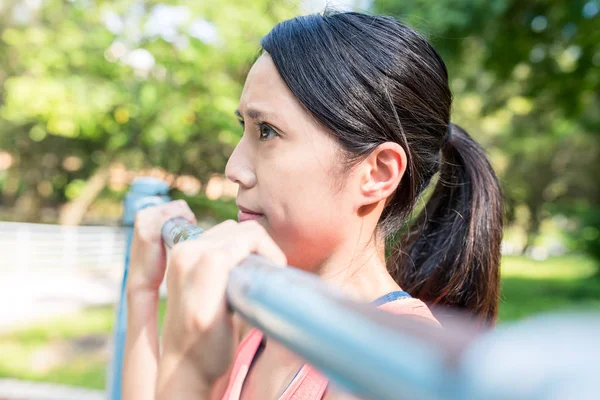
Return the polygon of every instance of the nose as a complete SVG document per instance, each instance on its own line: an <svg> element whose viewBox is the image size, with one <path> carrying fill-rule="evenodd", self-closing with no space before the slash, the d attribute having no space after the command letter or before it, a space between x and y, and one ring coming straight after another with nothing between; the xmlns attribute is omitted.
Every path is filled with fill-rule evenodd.
<svg viewBox="0 0 600 400"><path fill-rule="evenodd" d="M244 136L235 148L228 161L225 169L225 173L228 179L235 183L239 184L242 189L249 189L256 185L256 177L251 160L250 150L245 144Z"/></svg>

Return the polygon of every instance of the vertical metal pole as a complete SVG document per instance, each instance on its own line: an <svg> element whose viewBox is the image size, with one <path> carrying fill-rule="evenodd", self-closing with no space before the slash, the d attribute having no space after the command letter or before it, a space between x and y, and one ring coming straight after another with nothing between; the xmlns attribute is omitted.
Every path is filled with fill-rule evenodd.
<svg viewBox="0 0 600 400"><path fill-rule="evenodd" d="M119 302L117 306L117 311L114 332L114 342L113 355L107 375L108 379L106 393L109 400L121 400L121 381L124 349L126 333L127 319L126 293L125 292L129 266L130 252L133 235L133 227L136 213L146 207L160 204L170 201L169 193L169 185L164 181L158 179L147 177L143 177L134 180L124 201L123 226L127 229L124 269Z"/></svg>

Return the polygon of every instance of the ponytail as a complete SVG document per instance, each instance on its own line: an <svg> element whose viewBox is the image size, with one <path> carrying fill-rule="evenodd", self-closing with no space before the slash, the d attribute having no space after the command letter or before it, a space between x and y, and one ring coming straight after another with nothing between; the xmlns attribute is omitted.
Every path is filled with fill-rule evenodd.
<svg viewBox="0 0 600 400"><path fill-rule="evenodd" d="M392 254L389 260L391 273L399 284L412 295L432 305L442 305L465 310L492 325L497 317L500 279L500 249L502 233L502 195L496 176L481 147L459 126L452 124L442 146L441 163L438 181L431 196L424 209Z"/></svg>

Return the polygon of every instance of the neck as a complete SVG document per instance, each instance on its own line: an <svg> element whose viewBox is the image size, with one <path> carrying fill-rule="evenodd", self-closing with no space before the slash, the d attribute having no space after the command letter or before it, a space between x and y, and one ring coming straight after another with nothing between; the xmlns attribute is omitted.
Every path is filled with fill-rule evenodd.
<svg viewBox="0 0 600 400"><path fill-rule="evenodd" d="M326 282L340 289L355 300L363 302L370 302L387 293L401 289L387 271L385 259L385 242L383 238L373 234L366 236L360 234L356 237L352 238L341 244L331 256L315 272Z"/></svg>

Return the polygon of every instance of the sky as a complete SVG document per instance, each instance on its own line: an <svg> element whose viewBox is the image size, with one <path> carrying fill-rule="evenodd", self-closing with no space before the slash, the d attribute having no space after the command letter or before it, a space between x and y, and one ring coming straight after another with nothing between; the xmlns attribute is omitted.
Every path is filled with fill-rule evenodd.
<svg viewBox="0 0 600 400"><path fill-rule="evenodd" d="M302 3L303 10L307 12L320 12L328 5L337 10L349 10L353 9L360 10L367 10L371 4L373 0L302 0L301 5Z"/></svg>

